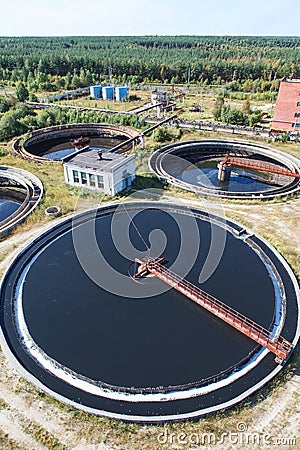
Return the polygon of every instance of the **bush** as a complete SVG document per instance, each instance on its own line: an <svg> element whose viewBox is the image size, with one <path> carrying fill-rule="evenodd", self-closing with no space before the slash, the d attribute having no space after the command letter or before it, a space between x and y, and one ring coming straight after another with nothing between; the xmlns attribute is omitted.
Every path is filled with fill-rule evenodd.
<svg viewBox="0 0 300 450"><path fill-rule="evenodd" d="M8 99L4 98L0 98L0 113L4 113L8 111L10 108L11 104Z"/></svg>
<svg viewBox="0 0 300 450"><path fill-rule="evenodd" d="M0 124L0 139L2 140L6 140L11 138L11 137L19 135L24 133L28 129L26 125L20 121L18 117L15 113L16 112L7 112L1 117Z"/></svg>
<svg viewBox="0 0 300 450"><path fill-rule="evenodd" d="M137 101L141 99L135 94L130 94L127 98L127 99L129 102L132 101Z"/></svg>
<svg viewBox="0 0 300 450"><path fill-rule="evenodd" d="M222 107L221 114L221 120L226 123L228 124L239 125L247 125L248 123L248 118L241 110L234 108L230 108L230 105L227 104Z"/></svg>
<svg viewBox="0 0 300 450"><path fill-rule="evenodd" d="M157 142L165 142L170 141L173 139L173 135L172 132L165 127L158 127L154 132L154 141Z"/></svg>
<svg viewBox="0 0 300 450"><path fill-rule="evenodd" d="M249 125L253 127L254 127L261 121L262 117L262 112L260 111L256 111L249 114Z"/></svg>
<svg viewBox="0 0 300 450"><path fill-rule="evenodd" d="M290 139L291 139L289 134L287 133L283 133L281 136L280 141L281 139L281 142L285 143L290 141Z"/></svg>

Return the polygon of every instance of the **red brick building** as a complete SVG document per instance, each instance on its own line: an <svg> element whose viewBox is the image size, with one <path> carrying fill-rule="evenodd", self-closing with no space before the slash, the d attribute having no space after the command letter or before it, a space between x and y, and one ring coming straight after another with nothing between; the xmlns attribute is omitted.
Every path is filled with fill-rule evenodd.
<svg viewBox="0 0 300 450"><path fill-rule="evenodd" d="M278 96L275 108L274 117L272 123L272 128L275 129L290 131L300 131L300 79L293 79L283 78L280 85Z"/></svg>

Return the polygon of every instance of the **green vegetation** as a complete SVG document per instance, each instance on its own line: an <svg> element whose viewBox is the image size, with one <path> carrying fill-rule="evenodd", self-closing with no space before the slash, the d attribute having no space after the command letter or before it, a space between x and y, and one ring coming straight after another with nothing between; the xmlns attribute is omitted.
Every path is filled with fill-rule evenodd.
<svg viewBox="0 0 300 450"><path fill-rule="evenodd" d="M167 127L160 127L155 129L153 138L155 142L163 143L164 142L169 142L176 139L178 140L180 138L181 134L181 133L179 129L174 129Z"/></svg>
<svg viewBox="0 0 300 450"><path fill-rule="evenodd" d="M10 450L24 450L24 446L18 444L12 439L10 439L8 433L3 432L5 431L0 430L0 447L1 449Z"/></svg>
<svg viewBox="0 0 300 450"><path fill-rule="evenodd" d="M251 110L251 104L249 98L246 99L241 109L236 108L232 108L229 103L225 103L224 96L218 95L215 102L213 110L213 115L215 120L224 122L224 123L236 125L255 126L259 123L262 117L261 111L257 110L255 111Z"/></svg>
<svg viewBox="0 0 300 450"><path fill-rule="evenodd" d="M113 116L88 112L40 112L19 117L14 114L14 102L35 101L39 98L47 98L52 93L75 89L95 83L109 83L109 73L112 72L112 83L130 83L131 93L125 103L119 102L93 101L89 98L72 99L72 104L84 107L112 108L121 111L141 106L139 102L150 101L145 90L133 91L134 86L152 83L180 88L189 81L190 92L186 99L186 106L182 100L178 100L182 118L193 120L197 119L222 121L229 124L254 126L260 123L263 114L258 109L263 101L274 103L278 90L280 78L284 76L300 77L300 38L292 37L252 37L150 36L142 37L136 36L118 37L0 37L1 58L0 63L0 76L6 89L3 94L9 93L8 97L0 96L0 139L5 139L42 126L79 121L90 122L108 122L140 128L144 126L135 116L118 114ZM162 138L157 131L156 142L167 142L168 138ZM198 110L193 111L189 108L193 103L197 104ZM249 106L249 102L256 102L254 109ZM69 104L70 99L62 100L62 104ZM270 119L270 111L264 110Z"/></svg>
<svg viewBox="0 0 300 450"><path fill-rule="evenodd" d="M18 82L16 86L15 94L17 99L19 102L23 102L29 99L29 92L24 83L22 82Z"/></svg>
<svg viewBox="0 0 300 450"><path fill-rule="evenodd" d="M0 410L5 409L9 406L7 404L1 397L0 399Z"/></svg>
<svg viewBox="0 0 300 450"><path fill-rule="evenodd" d="M146 127L145 121L142 117L131 114L124 115L120 114L111 115L106 113L102 113L91 111L69 110L56 107L36 111L26 105L17 103L10 105L10 108L0 116L0 140L6 140L32 130L59 124L74 123L109 123L141 129Z"/></svg>
<svg viewBox="0 0 300 450"><path fill-rule="evenodd" d="M1 60L0 65L0 78L13 84L22 81L30 91L55 91L61 89L74 89L96 82L108 81L109 66L111 67L115 83L129 81L133 84L152 81L166 83L187 83L188 75L190 83L217 84L229 83L226 88L231 92L236 91L260 93L274 90L282 76L300 77L300 39L296 37L237 37L223 36L218 37L184 36L132 36L122 37L97 36L93 37L0 37Z"/></svg>
<svg viewBox="0 0 300 450"><path fill-rule="evenodd" d="M285 143L290 141L290 135L287 133L283 133L280 138L281 142Z"/></svg>
<svg viewBox="0 0 300 450"><path fill-rule="evenodd" d="M12 104L8 99L4 97L0 97L0 113L3 113L9 110Z"/></svg>
<svg viewBox="0 0 300 450"><path fill-rule="evenodd" d="M215 120L219 121L221 118L222 114L222 110L224 106L224 96L220 95L218 95L213 109L213 113Z"/></svg>
<svg viewBox="0 0 300 450"><path fill-rule="evenodd" d="M274 101L281 76L300 77L300 38L268 37L206 37L188 36L170 37L150 36L145 37L112 37L0 38L0 76L11 96L0 95L0 141L4 141L37 128L66 123L111 123L143 129L147 126L143 118L134 115L110 114L53 107L46 110L35 110L16 102L33 101L52 92L74 89L94 83L108 82L109 67L112 67L113 83L129 82L133 86L141 83L186 84L190 72L191 92L183 99L176 100L182 118L223 121L230 124L257 125L263 114L256 108L263 105L262 101ZM65 430L71 430L79 443L82 437L88 446L103 442L118 448L146 449L158 447L157 435L166 429L169 433L214 433L220 437L225 430L235 431L238 422L253 423L263 408L268 406L292 374L299 356L299 346L287 365L275 379L261 390L229 411L214 414L199 420L154 426L144 426L119 422L91 415L75 409L36 391L34 387L20 379L20 388L14 387L14 393L20 395L25 392L28 399L34 402L41 399L58 414L63 414ZM10 143L0 142L0 163L19 167L34 173L41 179L45 188L45 194L39 207L13 233L34 234L51 220L44 215L48 206L59 205L64 216L73 212L78 206L88 208L109 200L94 192L65 185L62 165L49 162L41 164L14 157L10 151ZM297 229L298 214L284 212L275 200L270 202L221 200L228 217L235 219L267 238L289 262L299 280L300 274L296 231L286 238L286 233ZM164 184L148 172L148 153L171 141L202 139L228 139L228 135L198 130L181 130L175 127L160 127L147 137L144 151L136 150L137 175L131 191L155 188L160 190L162 196L173 196L197 204L199 196ZM79 98L72 100L73 104L82 107L112 108L117 110L132 109L150 101L150 91L132 91L125 104ZM62 450L66 448L63 437L57 436L36 422L28 419L22 425L23 430L37 442L50 449ZM300 143L289 141L289 135L285 133L271 146L300 157ZM0 448L18 450L22 448L4 432L0 432ZM13 242L1 252L0 263L19 247ZM0 398L0 409L9 410L11 406ZM189 109L195 104L200 107L196 112ZM239 136L231 135L230 139L242 140ZM259 143L259 137L246 140ZM121 194L116 200L123 200L126 195ZM259 210L250 208L259 204ZM2 266L0 274L6 269Z"/></svg>

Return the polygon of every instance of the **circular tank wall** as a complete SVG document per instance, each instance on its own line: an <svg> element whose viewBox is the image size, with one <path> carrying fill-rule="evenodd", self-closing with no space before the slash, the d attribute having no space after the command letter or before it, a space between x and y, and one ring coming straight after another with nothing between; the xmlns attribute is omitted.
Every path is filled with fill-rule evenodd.
<svg viewBox="0 0 300 450"><path fill-rule="evenodd" d="M7 166L0 166L0 236L7 233L14 227L20 223L37 207L41 200L43 193L43 186L41 181L36 176L29 172L21 169Z"/></svg>
<svg viewBox="0 0 300 450"><path fill-rule="evenodd" d="M24 141L23 146L19 147L17 142L14 144L15 150L30 159L60 161L65 157L71 154L76 150L74 146L70 141L77 138L84 137L90 138L89 147L105 151L109 151L118 145L124 143L131 138L139 136L135 130L126 127L101 124L71 124L69 125L60 125L33 131L30 136ZM131 150L134 145L132 141L123 146L117 151L121 153Z"/></svg>
<svg viewBox="0 0 300 450"><path fill-rule="evenodd" d="M285 175L284 172L300 173L300 161L290 155L280 151L254 144L244 142L215 140L205 140L201 141L193 141L181 142L164 147L154 152L149 161L150 169L161 179L176 186L199 194L235 198L271 198L299 192L300 186L300 178ZM224 162L227 156L241 165L226 166L230 173L228 178L219 178L219 171L220 163ZM262 170L267 167L270 171Z"/></svg>
<svg viewBox="0 0 300 450"><path fill-rule="evenodd" d="M152 202L138 202L109 206L86 212L63 221L37 238L18 255L8 269L1 283L1 322L3 350L23 375L41 389L63 402L96 414L132 421L156 422L191 418L231 406L256 391L278 373L283 365L276 362L274 354L199 306L155 277L133 280L134 259L149 254L164 257L169 268L206 292L214 296L267 329L274 336L281 334L295 346L299 335L299 303L297 282L286 262L267 243L236 224L198 210L177 205ZM221 251L219 262L211 271L211 246Z"/></svg>

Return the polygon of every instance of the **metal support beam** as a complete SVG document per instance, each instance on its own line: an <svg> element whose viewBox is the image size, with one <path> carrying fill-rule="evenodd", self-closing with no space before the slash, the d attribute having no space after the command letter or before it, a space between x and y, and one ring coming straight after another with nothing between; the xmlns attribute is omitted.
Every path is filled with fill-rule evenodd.
<svg viewBox="0 0 300 450"><path fill-rule="evenodd" d="M275 362L281 363L287 358L292 349L292 344L281 336L272 339L271 332L258 324L204 291L168 269L163 264L163 258L155 259L151 258L147 258L143 261L136 258L135 262L140 265L138 271L134 277L143 276L148 273L151 273L202 307L256 342L269 350L276 355Z"/></svg>

